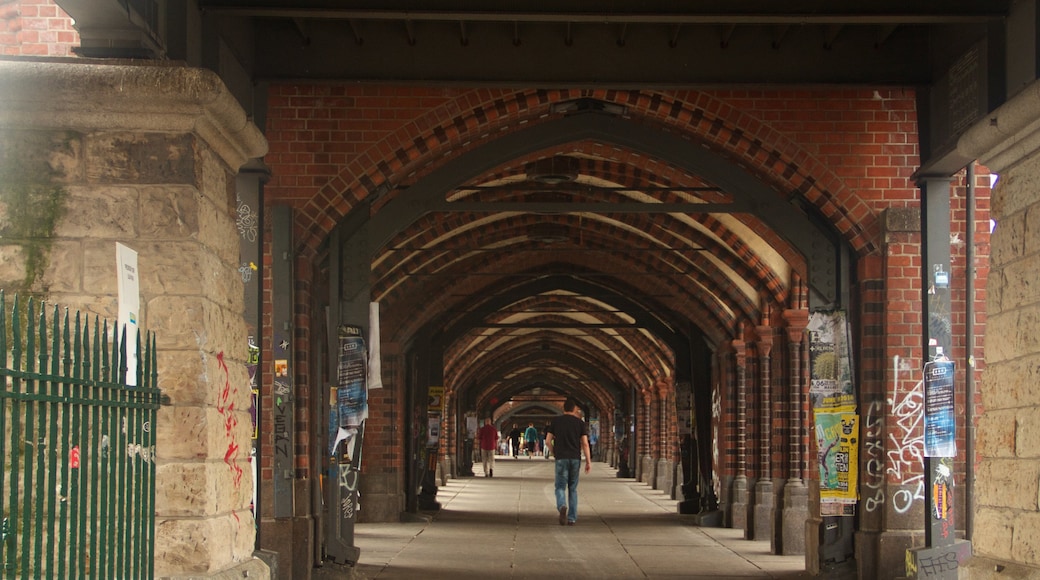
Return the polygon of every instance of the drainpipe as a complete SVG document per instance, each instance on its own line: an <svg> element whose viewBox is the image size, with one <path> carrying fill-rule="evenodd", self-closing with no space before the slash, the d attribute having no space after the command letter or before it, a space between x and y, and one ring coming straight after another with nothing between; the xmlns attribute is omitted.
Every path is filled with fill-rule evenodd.
<svg viewBox="0 0 1040 580"><path fill-rule="evenodd" d="M968 541L973 539L974 518L975 442L976 433L975 420L975 382L974 378L975 364L974 352L975 332L975 276L976 272L975 261L976 257L975 244L975 206L976 200L975 165L973 161L967 167L966 220L966 295L965 314L966 324L965 335L968 365L965 383L967 436L966 440L966 478L965 493L966 497L965 534Z"/></svg>

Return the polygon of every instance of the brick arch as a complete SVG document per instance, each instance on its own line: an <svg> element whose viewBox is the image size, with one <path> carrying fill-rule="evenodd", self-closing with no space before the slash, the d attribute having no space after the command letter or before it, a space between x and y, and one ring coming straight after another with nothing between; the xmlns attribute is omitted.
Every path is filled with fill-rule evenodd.
<svg viewBox="0 0 1040 580"><path fill-rule="evenodd" d="M621 378L627 378L631 382L638 384L640 375L651 377L660 376L660 372L647 362L643 355L650 350L643 344L638 353L633 351L633 347L623 344L620 339L601 330L589 330L589 334L594 334L597 340L606 344L617 344L617 359L607 356L594 349L588 350L586 341L565 334L549 332L542 332L522 337L508 337L495 345L500 357L505 357L512 352L523 352L529 345L549 340L557 344L575 347L574 353L585 353L582 358L595 355L595 362L602 368L608 370L608 374ZM503 364L502 358L496 359L486 356L478 361L476 353L471 350L451 357L455 368L464 369L457 378L464 379L472 377L480 370L486 370L490 366L497 366ZM563 317L547 315L533 318L531 322L567 322Z"/></svg>
<svg viewBox="0 0 1040 580"><path fill-rule="evenodd" d="M565 90L530 90L513 92L481 90L467 92L409 122L360 155L299 208L297 225L302 235L301 252L312 256L330 231L361 200L377 198L387 193L387 185L415 178L464 152L478 147L504 131L515 130L527 124L545 122L551 103L588 96L627 106L632 117L651 119L701 140L738 161L765 182L773 184L776 190L800 195L820 211L860 255L875 252L878 232L877 212L813 151L791 140L765 122L728 101L748 102L725 92L670 92L569 89Z"/></svg>
<svg viewBox="0 0 1040 580"><path fill-rule="evenodd" d="M695 221L725 243L730 251L716 254L717 258L746 280L756 280L767 291L763 297L781 306L786 300L788 289L785 283L763 263L756 253L716 217L706 214ZM663 184L679 188L710 187L695 176L691 176L666 163L654 163L653 171L618 161L578 159L577 165L581 174L599 178L635 189L653 184ZM747 225L766 241L796 270L805 268L804 257L754 216L740 216L739 220ZM657 219L671 221L676 227L660 226L658 237L677 241L675 231L683 231L685 236L705 246L711 247L717 243L706 235L668 215L661 215ZM542 154L519 158L520 166L514 164L482 178L486 183L525 173L524 161L546 156ZM594 150L605 148L603 144L582 141L559 148L559 153L594 153ZM731 201L732 196L721 192L707 190L701 193L700 198L710 203ZM590 201L619 202L624 200L622 194L585 195ZM687 200L672 192L662 192L656 195L662 203L679 203Z"/></svg>
<svg viewBox="0 0 1040 580"><path fill-rule="evenodd" d="M717 310L706 309L705 305L713 303L711 297L704 288L714 288L713 295L722 299L740 292L733 288L728 288L723 280L706 280L707 286L678 284L675 280L648 277L641 288L650 293L669 292L676 298L661 303L678 312L700 313L699 324L703 332L719 341L729 337L736 326L737 319ZM397 301L408 304L422 295L429 306L424 310L431 313L452 307L445 295L452 294L471 294L482 291L486 286L482 277L447 277L443 286L444 292L431 292L431 287L418 280L411 281L406 285L401 285L389 299L384 299L388 310L393 310L389 305ZM389 327L388 332L405 336L431 321L421 316L411 316L400 321L403 326L393 329L393 318L385 317L383 322ZM465 264L465 271L475 273L500 269L521 258L514 256L491 262L480 262L476 260ZM541 260L532 260L529 256L514 265L520 266L522 271L556 262L556 256L543 256ZM595 243L596 237L604 237L603 248L610 249L611 232L589 231L586 235L585 244ZM635 268L642 267L642 263L629 256L615 262L619 266L627 264ZM745 309L754 309L758 305L746 304Z"/></svg>

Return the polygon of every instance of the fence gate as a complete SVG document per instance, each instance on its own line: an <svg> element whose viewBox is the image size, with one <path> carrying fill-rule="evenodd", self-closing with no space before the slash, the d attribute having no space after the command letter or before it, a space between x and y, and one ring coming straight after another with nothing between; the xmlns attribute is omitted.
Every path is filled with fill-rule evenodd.
<svg viewBox="0 0 1040 580"><path fill-rule="evenodd" d="M42 305L38 314L31 298L23 309L16 297L10 310L0 290L0 378L0 454L4 461L0 481L0 508L3 518L0 530L0 578L152 578L154 566L155 420L161 397L156 385L155 335L148 333L143 349L136 338L139 356L136 386L127 386L127 340L95 317L93 322L54 308L50 322Z"/></svg>

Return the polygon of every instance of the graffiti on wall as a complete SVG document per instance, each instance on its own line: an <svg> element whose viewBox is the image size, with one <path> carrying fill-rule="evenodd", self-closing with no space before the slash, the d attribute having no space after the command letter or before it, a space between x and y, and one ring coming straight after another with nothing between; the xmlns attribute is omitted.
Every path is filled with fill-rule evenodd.
<svg viewBox="0 0 1040 580"><path fill-rule="evenodd" d="M924 394L923 381L917 381L910 389L903 389L899 373L910 370L908 365L902 364L898 356L894 359L896 371L892 398L889 403L894 424L888 435L888 444L886 473L889 482L904 487L892 494L892 507L897 513L906 514L915 502L924 499L924 477L922 470L924 463L923 424Z"/></svg>
<svg viewBox="0 0 1040 580"><path fill-rule="evenodd" d="M880 400L872 400L867 406L867 411L862 424L863 432L862 442L863 446L862 452L864 461L862 479L863 493L862 491L863 507L868 512L873 512L885 503L884 480L884 441L883 437L884 419L884 408Z"/></svg>

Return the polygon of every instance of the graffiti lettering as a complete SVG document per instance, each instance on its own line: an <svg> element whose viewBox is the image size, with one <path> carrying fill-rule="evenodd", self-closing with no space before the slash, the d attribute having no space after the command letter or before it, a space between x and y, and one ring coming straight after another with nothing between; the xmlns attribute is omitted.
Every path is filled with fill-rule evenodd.
<svg viewBox="0 0 1040 580"><path fill-rule="evenodd" d="M892 504L896 512L900 514L904 514L908 512L915 501L923 501L924 497L924 478L922 474L911 478L902 484L915 488L913 492L908 489L900 489L893 493Z"/></svg>
<svg viewBox="0 0 1040 580"><path fill-rule="evenodd" d="M274 442L276 455L288 458L290 450L290 441L288 423L288 416L283 405L276 408L280 411L274 415Z"/></svg>
<svg viewBox="0 0 1040 580"><path fill-rule="evenodd" d="M892 414L895 418L895 428L889 435L890 449L887 453L888 461L887 473L892 483L904 483L922 469L924 457L923 432L923 381L918 381L914 388L903 394L895 390L892 405Z"/></svg>
<svg viewBox="0 0 1040 580"><path fill-rule="evenodd" d="M864 509L868 512L874 511L884 504L885 496L883 488L884 478L884 449L882 441L883 425L883 408L880 401L874 400L867 405L867 410L863 424L863 439L864 471L862 479L863 489Z"/></svg>

